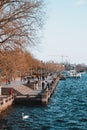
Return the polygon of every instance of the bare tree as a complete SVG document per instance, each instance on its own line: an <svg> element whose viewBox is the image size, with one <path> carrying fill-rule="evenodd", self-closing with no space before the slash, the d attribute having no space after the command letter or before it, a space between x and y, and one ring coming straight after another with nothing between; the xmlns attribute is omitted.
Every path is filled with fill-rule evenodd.
<svg viewBox="0 0 87 130"><path fill-rule="evenodd" d="M30 72L31 66L35 65L36 60L38 64L38 60L34 59L34 58L29 52L21 50L22 49L17 48L14 50L4 50L6 51L2 50L0 53L0 71L1 71L0 75L4 76L2 75L4 75L8 78L11 79L11 78L16 76L18 73L22 75L23 75L27 72Z"/></svg>
<svg viewBox="0 0 87 130"><path fill-rule="evenodd" d="M13 49L17 47L25 47L23 46L29 43L29 44L33 42L34 42L34 40L36 32L41 25L42 23L41 19L42 17L41 13L43 5L42 2L42 0L0 0L0 49Z"/></svg>

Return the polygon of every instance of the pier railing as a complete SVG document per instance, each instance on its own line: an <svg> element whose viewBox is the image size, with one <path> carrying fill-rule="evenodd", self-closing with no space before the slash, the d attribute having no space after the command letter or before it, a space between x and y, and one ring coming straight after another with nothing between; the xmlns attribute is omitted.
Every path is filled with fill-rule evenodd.
<svg viewBox="0 0 87 130"><path fill-rule="evenodd" d="M0 97L1 98L0 101L0 112L4 110L13 103L14 98L11 94L11 96L8 96Z"/></svg>

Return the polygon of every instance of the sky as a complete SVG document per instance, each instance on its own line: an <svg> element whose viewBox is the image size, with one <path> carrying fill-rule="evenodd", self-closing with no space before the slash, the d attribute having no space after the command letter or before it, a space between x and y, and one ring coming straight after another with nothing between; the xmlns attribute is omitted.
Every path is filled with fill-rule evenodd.
<svg viewBox="0 0 87 130"><path fill-rule="evenodd" d="M87 64L87 0L45 0L46 4L46 14L47 18L46 18L42 35L43 35L40 42L42 42L36 46L38 47L32 49L32 52L34 56L40 60L45 61L64 62L66 62L78 64L83 64L81 63Z"/></svg>

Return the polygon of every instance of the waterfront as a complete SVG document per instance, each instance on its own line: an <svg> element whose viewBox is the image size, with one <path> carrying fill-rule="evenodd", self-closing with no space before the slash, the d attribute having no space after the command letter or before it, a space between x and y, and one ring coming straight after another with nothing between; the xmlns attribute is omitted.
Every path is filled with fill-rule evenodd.
<svg viewBox="0 0 87 130"><path fill-rule="evenodd" d="M7 130L87 130L87 74L83 74L81 78L77 79L72 78L72 79L69 78L63 81L60 81L53 95L50 100L49 104L45 107L36 107L18 106L13 106L11 107L0 115L0 128L3 127L4 129L6 125L7 126ZM22 120L22 112L23 112L28 115L29 115L29 118L25 120Z"/></svg>

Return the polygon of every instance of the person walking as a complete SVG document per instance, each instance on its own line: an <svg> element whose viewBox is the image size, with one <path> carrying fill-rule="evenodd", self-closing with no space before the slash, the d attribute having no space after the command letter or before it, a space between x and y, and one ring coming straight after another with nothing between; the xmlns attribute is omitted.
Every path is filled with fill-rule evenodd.
<svg viewBox="0 0 87 130"><path fill-rule="evenodd" d="M42 81L42 89L44 89L45 83L46 82Z"/></svg>

